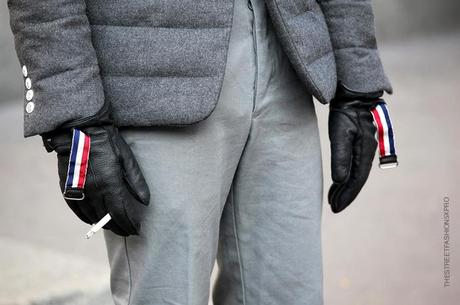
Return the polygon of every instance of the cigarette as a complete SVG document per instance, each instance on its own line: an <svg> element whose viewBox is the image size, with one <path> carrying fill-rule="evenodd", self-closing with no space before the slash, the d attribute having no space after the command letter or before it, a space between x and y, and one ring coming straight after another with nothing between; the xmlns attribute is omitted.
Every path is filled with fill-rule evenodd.
<svg viewBox="0 0 460 305"><path fill-rule="evenodd" d="M101 220L92 226L90 230L86 233L86 239L89 239L96 233L111 220L111 216L108 214L106 214Z"/></svg>

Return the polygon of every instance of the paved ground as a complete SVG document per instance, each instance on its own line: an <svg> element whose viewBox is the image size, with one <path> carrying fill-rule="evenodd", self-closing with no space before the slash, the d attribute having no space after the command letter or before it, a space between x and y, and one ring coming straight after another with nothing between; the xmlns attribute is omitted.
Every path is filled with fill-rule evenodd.
<svg viewBox="0 0 460 305"><path fill-rule="evenodd" d="M391 171L373 170L368 184L359 198L346 212L333 216L325 202L324 209L323 237L326 305L381 305L408 304L431 305L437 304L455 305L460 297L460 286L457 275L460 271L460 250L454 248L452 255L452 288L442 288L442 197L451 197L451 224L453 244L460 242L458 231L460 212L457 203L459 199L458 177L460 148L458 119L460 112L458 93L460 86L460 35L452 34L382 46L382 56L395 88L395 95L388 98L395 126L401 165L399 169ZM59 193L55 172L49 169L56 166L54 155L45 153L38 138L22 139L21 101L0 106L0 260L0 305L51 304L55 305L86 304L110 305L108 290L108 271L102 235L86 242L83 237L87 227L76 219L63 203ZM327 108L318 104L324 152L325 192L330 182L326 130Z"/></svg>

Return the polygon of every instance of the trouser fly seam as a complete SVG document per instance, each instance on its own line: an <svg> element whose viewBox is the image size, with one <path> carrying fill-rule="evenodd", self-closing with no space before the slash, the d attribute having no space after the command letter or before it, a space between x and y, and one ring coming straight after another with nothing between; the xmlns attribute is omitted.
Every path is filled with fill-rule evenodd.
<svg viewBox="0 0 460 305"><path fill-rule="evenodd" d="M255 72L254 78L253 93L253 107L252 112L254 113L256 106L257 94L258 72L258 52L257 35L256 16L252 5L251 0L248 0L248 6L250 9L253 17L252 24L252 28L253 46L254 50Z"/></svg>

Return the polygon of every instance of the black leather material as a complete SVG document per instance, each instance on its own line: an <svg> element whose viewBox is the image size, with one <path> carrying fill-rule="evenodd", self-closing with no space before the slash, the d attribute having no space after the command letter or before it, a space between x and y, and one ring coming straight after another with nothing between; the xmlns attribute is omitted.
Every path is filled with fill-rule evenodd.
<svg viewBox="0 0 460 305"><path fill-rule="evenodd" d="M89 163L84 191L84 200L65 200L74 213L83 221L89 224L93 224L97 222L108 213L112 216L112 220L103 228L110 230L119 235L126 236L139 234L143 209L149 204L150 198L149 189L139 166L130 148L113 125L108 117L108 108L104 107L97 115L78 122L71 122L61 129L42 135L44 145L48 152L53 151L57 152L59 178L61 191L64 193L72 140L72 128L77 127L83 132L90 137L90 146ZM70 190L66 192L66 197L80 197L81 195Z"/></svg>
<svg viewBox="0 0 460 305"><path fill-rule="evenodd" d="M111 125L81 128L81 130L91 138L91 144L87 176L84 190L85 198L80 201L66 199L67 204L80 219L89 224L93 224L97 222L108 213L112 216L112 220L104 227L121 236L135 235L139 233L141 220L143 212L143 205L148 206L150 198L149 189L131 149L119 134L117 128ZM49 139L49 143L57 153L58 163L58 169L61 190L64 192L71 146L72 136L71 130L67 130Z"/></svg>
<svg viewBox="0 0 460 305"><path fill-rule="evenodd" d="M357 92L346 88L343 84L339 84L336 97L330 102L329 125L329 136L331 148L331 170L333 183L329 190L328 199L331 208L334 213L338 213L345 209L358 195L365 183L369 175L377 146L377 142L375 138L376 127L373 123L373 119L370 109L376 105L383 93L382 91L371 93Z"/></svg>

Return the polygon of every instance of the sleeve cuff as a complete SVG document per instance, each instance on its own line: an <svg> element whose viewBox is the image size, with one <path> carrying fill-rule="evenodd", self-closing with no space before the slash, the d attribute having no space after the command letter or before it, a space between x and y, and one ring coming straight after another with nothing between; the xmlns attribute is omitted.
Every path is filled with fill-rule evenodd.
<svg viewBox="0 0 460 305"><path fill-rule="evenodd" d="M350 47L341 49L335 50L335 55L337 66L337 71L338 81L342 82L344 85L356 91L367 92L385 91L389 94L393 94L393 90L391 84L384 71L380 58L379 53L377 49L373 49L358 47Z"/></svg>

